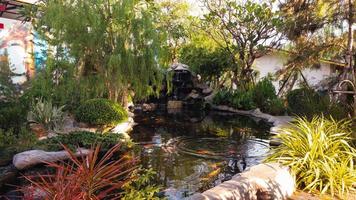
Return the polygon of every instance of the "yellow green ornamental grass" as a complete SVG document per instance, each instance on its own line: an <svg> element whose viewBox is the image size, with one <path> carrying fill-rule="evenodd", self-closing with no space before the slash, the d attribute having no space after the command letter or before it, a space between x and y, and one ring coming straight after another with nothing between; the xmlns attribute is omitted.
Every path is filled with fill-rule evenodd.
<svg viewBox="0 0 356 200"><path fill-rule="evenodd" d="M307 191L318 191L321 193L329 193L333 196L338 196L344 199L351 191L355 193L356 176L356 172L354 163L356 158L356 150L351 145L351 133L352 133L350 121L343 120L341 121L336 121L332 119L327 119L322 116L320 117L315 117L310 121L304 118L298 118L289 128L283 128L277 137L282 141L282 145L274 149L272 154L267 159L268 162L272 161L281 163L286 166L290 167L292 172L296 179L297 186Z"/></svg>

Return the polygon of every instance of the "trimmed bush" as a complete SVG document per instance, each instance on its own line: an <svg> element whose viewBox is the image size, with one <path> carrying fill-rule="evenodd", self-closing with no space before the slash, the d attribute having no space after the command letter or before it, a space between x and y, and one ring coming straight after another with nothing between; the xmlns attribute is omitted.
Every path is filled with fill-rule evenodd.
<svg viewBox="0 0 356 200"><path fill-rule="evenodd" d="M356 181L356 171L354 165L354 160L356 156L356 149L351 146L351 133L352 133L350 121L336 121L322 117L314 117L311 121L304 118L298 118L291 127L283 128L280 133L276 137L280 139L282 144L274 150L267 160L269 162L278 162L291 168L291 172L295 175L297 186L302 189L309 191L313 191L317 190L322 193L329 192L332 196L337 195L344 198L350 190L354 190L353 185Z"/></svg>
<svg viewBox="0 0 356 200"><path fill-rule="evenodd" d="M36 146L41 149L51 151L57 151L63 149L62 144L74 150L76 147L91 148L95 144L100 143L103 149L108 149L123 141L125 139L122 135L114 133L104 133L106 134L88 132L84 131L79 132L73 132L69 134L59 135L55 137L44 140L39 141Z"/></svg>
<svg viewBox="0 0 356 200"><path fill-rule="evenodd" d="M108 126L114 125L123 121L128 118L127 112L118 104L114 102L107 99L106 99L96 98L98 99L94 99L88 100L81 105L78 109L76 113L76 119L81 122L87 123L93 125L110 125Z"/></svg>

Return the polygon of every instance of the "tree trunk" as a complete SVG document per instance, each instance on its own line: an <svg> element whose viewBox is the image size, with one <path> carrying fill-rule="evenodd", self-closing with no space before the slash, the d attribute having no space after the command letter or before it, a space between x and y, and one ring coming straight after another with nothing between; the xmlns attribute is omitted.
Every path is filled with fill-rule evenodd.
<svg viewBox="0 0 356 200"><path fill-rule="evenodd" d="M353 115L356 116L356 74L355 70L353 63L353 30L352 28L354 20L353 19L353 4L352 0L349 0L348 23L348 35L347 54L346 58L347 60L347 67L351 72L352 78L349 80L353 82L353 88L355 93L353 96Z"/></svg>
<svg viewBox="0 0 356 200"><path fill-rule="evenodd" d="M340 77L339 83L343 81L345 80L349 80L356 84L355 69L353 65L353 32L352 28L353 22L353 7L352 0L348 0L348 7L349 5L348 12L348 31L346 55L346 66L343 71ZM337 94L336 97L340 102L346 102L347 98L347 94ZM343 84L339 89L339 84L334 89L345 91L346 91L348 87L346 86L349 84ZM356 104L355 101L353 107L354 113L356 116ZM354 95L354 102L356 99L356 95Z"/></svg>
<svg viewBox="0 0 356 200"><path fill-rule="evenodd" d="M123 107L124 109L128 110L128 97L129 93L127 89L122 89L120 92L119 96L118 101Z"/></svg>

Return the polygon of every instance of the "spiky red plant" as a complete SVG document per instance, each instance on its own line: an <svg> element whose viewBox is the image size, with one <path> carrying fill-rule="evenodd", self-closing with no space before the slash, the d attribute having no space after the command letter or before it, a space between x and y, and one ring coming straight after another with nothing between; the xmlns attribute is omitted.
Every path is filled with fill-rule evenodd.
<svg viewBox="0 0 356 200"><path fill-rule="evenodd" d="M91 149L90 153L86 156L77 157L71 150L64 146L64 149L69 153L69 161L57 163L53 162L45 162L49 167L54 169L55 173L41 174L33 176L24 176L31 184L32 187L37 189L26 193L24 198L27 200L31 200L35 198L34 191L38 194L42 194L44 199L59 200L94 200L102 199L105 197L110 197L110 199L120 199L120 189L124 184L130 180L133 170L136 169L137 160L128 155L121 155L118 159L114 159L113 155L119 151L121 146L120 143L108 150L102 158L99 158L100 149L101 149L100 145L97 145Z"/></svg>

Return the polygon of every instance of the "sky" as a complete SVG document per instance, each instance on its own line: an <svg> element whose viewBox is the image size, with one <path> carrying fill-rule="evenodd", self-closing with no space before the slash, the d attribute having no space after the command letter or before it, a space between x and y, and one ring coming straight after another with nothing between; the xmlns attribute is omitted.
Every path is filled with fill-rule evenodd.
<svg viewBox="0 0 356 200"><path fill-rule="evenodd" d="M202 14L203 12L202 7L202 3L198 0L186 0L186 3L187 1L190 5L190 12L191 12L190 14L194 16L198 16Z"/></svg>

